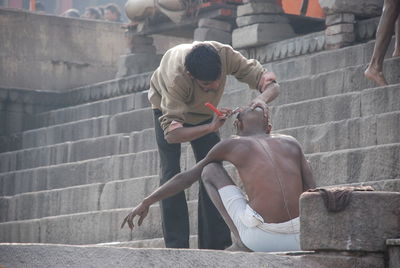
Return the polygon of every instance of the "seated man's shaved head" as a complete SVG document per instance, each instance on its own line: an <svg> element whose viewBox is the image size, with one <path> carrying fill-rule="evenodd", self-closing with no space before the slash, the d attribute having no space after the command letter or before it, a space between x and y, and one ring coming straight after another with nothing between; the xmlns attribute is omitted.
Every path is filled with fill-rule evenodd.
<svg viewBox="0 0 400 268"><path fill-rule="evenodd" d="M261 107L257 107L253 109L249 107L242 107L240 110L234 123L236 127L238 135L248 135L254 133L254 131L265 130L262 132L269 134L271 127L269 123L269 113L268 109L265 110Z"/></svg>

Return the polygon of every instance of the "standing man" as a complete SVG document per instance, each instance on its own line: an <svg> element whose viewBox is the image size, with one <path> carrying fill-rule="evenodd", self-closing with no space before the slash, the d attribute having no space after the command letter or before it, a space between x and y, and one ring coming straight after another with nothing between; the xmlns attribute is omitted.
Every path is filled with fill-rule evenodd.
<svg viewBox="0 0 400 268"><path fill-rule="evenodd" d="M257 106L265 107L266 104L276 98L279 93L279 86L275 82L276 78L274 74L265 70L257 60L248 60L229 46L216 42L196 42L192 44L183 44L172 48L166 52L151 78L148 97L154 113L156 137L161 165L160 184L164 184L175 175L180 172L180 155L182 142L190 142L197 162L203 159L212 147L220 141L217 131L224 123L226 116L230 111L225 109L225 115L213 117L213 113L203 103L209 102L217 106L223 94L227 75L234 75L239 81L247 83L250 88L258 89L261 94L253 100L250 105L253 109ZM202 249L224 249L231 244L230 232L208 195L201 180L199 186L198 209L198 247ZM162 221L164 238L166 247L175 248L189 248L189 219L185 195L183 191L173 196L161 201Z"/></svg>
<svg viewBox="0 0 400 268"><path fill-rule="evenodd" d="M395 48L393 54L394 58L400 56L400 0L384 0L383 10L377 30L376 35L376 39L372 57L367 69L366 69L364 73L365 77L373 81L380 86L384 86L388 84L383 73L383 64L385 55L392 38L393 33L395 32Z"/></svg>
<svg viewBox="0 0 400 268"><path fill-rule="evenodd" d="M121 229L126 222L130 228L134 227L133 219L139 215L139 226L147 215L150 205L187 188L200 178L213 202L216 206L238 242L238 248L230 248L236 250L268 252L300 250L299 235L299 200L301 193L316 186L311 170L299 144L293 137L279 134L270 135L269 114L258 107L255 109L247 108L241 111L235 121L239 136L226 139L220 142L212 148L206 157L189 170L178 174L147 197L126 216L122 224ZM228 161L236 167L244 187L245 193L235 185L222 165L222 161Z"/></svg>

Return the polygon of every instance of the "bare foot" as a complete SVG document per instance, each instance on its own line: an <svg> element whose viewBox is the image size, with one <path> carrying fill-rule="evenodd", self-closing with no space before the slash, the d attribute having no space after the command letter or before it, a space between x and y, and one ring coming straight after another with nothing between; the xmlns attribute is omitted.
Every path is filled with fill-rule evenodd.
<svg viewBox="0 0 400 268"><path fill-rule="evenodd" d="M365 71L364 74L366 78L373 81L380 86L384 86L388 85L388 84L382 72L379 72L375 69L369 66Z"/></svg>
<svg viewBox="0 0 400 268"><path fill-rule="evenodd" d="M392 56L395 57L399 57L400 55L400 48L396 48L394 51Z"/></svg>
<svg viewBox="0 0 400 268"><path fill-rule="evenodd" d="M238 245L235 243L234 243L229 247L224 250L227 251L238 251L251 252L251 250L250 250L246 247L242 247Z"/></svg>
<svg viewBox="0 0 400 268"><path fill-rule="evenodd" d="M237 239L233 234L232 237L232 245L224 250L229 251L238 251L251 252L251 250L246 247L240 239Z"/></svg>

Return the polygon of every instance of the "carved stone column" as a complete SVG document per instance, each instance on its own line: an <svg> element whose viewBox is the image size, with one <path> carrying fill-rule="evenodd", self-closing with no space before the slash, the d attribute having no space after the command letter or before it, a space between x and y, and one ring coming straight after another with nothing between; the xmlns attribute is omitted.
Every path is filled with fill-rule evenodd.
<svg viewBox="0 0 400 268"><path fill-rule="evenodd" d="M211 40L216 41L227 44L231 44L232 40L232 36L231 32L232 28L231 23L223 21L214 19L200 19L198 23L198 28L195 29L194 34L194 40L198 41L202 41Z"/></svg>
<svg viewBox="0 0 400 268"><path fill-rule="evenodd" d="M156 48L153 44L153 38L145 36L135 35L129 30L126 32L126 36L128 44L129 53L125 55L121 55L118 62L118 71L115 78L125 77L130 75L143 73L151 71L157 68L159 64L161 59L161 55L156 55Z"/></svg>
<svg viewBox="0 0 400 268"><path fill-rule="evenodd" d="M237 21L238 28L233 31L232 38L232 43L233 47L238 48L254 47L293 37L296 36L286 17L283 16L283 8L277 4L275 0L246 0L244 5L238 6L236 23Z"/></svg>

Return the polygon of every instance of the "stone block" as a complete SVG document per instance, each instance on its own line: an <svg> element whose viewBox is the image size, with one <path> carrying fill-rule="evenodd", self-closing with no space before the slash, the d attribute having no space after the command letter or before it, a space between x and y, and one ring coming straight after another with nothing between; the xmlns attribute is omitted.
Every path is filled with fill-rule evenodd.
<svg viewBox="0 0 400 268"><path fill-rule="evenodd" d="M156 55L154 51L154 53L137 53L124 55L120 56L118 63L118 71L116 75L117 78L128 76L134 74L138 74L155 70L159 64L161 59L160 55Z"/></svg>
<svg viewBox="0 0 400 268"><path fill-rule="evenodd" d="M231 44L232 40L232 34L229 32L224 31L216 29L208 28L196 28L194 32L194 40L199 41L205 41L209 40L216 41L226 44Z"/></svg>
<svg viewBox="0 0 400 268"><path fill-rule="evenodd" d="M98 246L88 245L83 246L71 245L25 244L0 244L0 251L4 254L0 254L0 263L6 267L32 268L47 267L58 267L62 264L66 264L70 267L128 267L133 265L138 268L157 267L195 267L226 268L235 267L239 268L254 267L264 267L268 266L279 267L310 268L338 267L369 268L384 267L384 260L382 254L372 254L365 256L349 256L333 254L313 254L308 252L290 253L261 253L233 252L218 250L180 249L163 249L155 248L163 245L156 241L143 241L142 245L146 244L153 248L128 248L139 244L134 241L118 243L104 243ZM52 256L39 258L37 256ZM191 236L191 246L193 240Z"/></svg>
<svg viewBox="0 0 400 268"><path fill-rule="evenodd" d="M273 107L272 110L273 117L272 118L272 124L275 130L313 124L319 124L332 121L337 121L361 116L360 115L360 95L356 93L349 93L338 95L325 97L319 99L311 100Z"/></svg>
<svg viewBox="0 0 400 268"><path fill-rule="evenodd" d="M253 47L262 45L289 38L295 36L295 34L292 28L289 24L267 23L259 23L235 29L232 34L232 44L234 48L238 48Z"/></svg>
<svg viewBox="0 0 400 268"><path fill-rule="evenodd" d="M347 24L341 23L343 24L338 24L330 26L327 27L325 32L326 34L326 35L330 36L343 33L353 33L354 31L354 24Z"/></svg>
<svg viewBox="0 0 400 268"><path fill-rule="evenodd" d="M241 16L236 18L236 22L238 26L238 27L242 27L254 24L261 23L287 23L289 22L287 18L281 15L274 15L276 14L269 15L265 14L261 14L259 15L255 15Z"/></svg>
<svg viewBox="0 0 400 268"><path fill-rule="evenodd" d="M351 44L355 41L355 36L354 32L352 33L343 33L332 35L326 35L326 48L329 49L336 49L341 48L345 46L347 46Z"/></svg>
<svg viewBox="0 0 400 268"><path fill-rule="evenodd" d="M335 13L333 14L329 14L326 16L325 23L328 26L345 23L355 23L355 15L352 13Z"/></svg>
<svg viewBox="0 0 400 268"><path fill-rule="evenodd" d="M398 131L400 128L400 112L394 112L390 113L380 114L376 116L377 126L377 143L379 144L400 143L400 136L398 135Z"/></svg>
<svg viewBox="0 0 400 268"><path fill-rule="evenodd" d="M308 160L309 160L318 186L327 186L341 184L396 179L400 171L400 167L398 164L400 160L400 148L398 144L386 144L384 145L377 145L368 147L342 150L332 152L318 153L307 155Z"/></svg>
<svg viewBox="0 0 400 268"><path fill-rule="evenodd" d="M129 151L130 153L134 153L142 151L156 149L157 147L156 143L155 132L153 128L149 128L141 131L132 132L129 137Z"/></svg>
<svg viewBox="0 0 400 268"><path fill-rule="evenodd" d="M210 28L223 31L226 32L231 32L232 28L232 26L229 22L213 19L209 19L203 18L199 20L198 25L199 28Z"/></svg>
<svg viewBox="0 0 400 268"><path fill-rule="evenodd" d="M70 144L70 148L69 161L73 162L78 161L101 157L111 155L116 155L121 153L121 141L122 135L118 134L114 135L105 136L89 139L81 140Z"/></svg>
<svg viewBox="0 0 400 268"><path fill-rule="evenodd" d="M259 1L253 2L253 1L246 4L238 6L237 11L237 17L248 15L259 14L279 14L283 13L283 8L275 3L270 3L262 1L258 2Z"/></svg>
<svg viewBox="0 0 400 268"><path fill-rule="evenodd" d="M386 242L386 244L388 248L388 268L395 268L400 267L400 239L388 239Z"/></svg>
<svg viewBox="0 0 400 268"><path fill-rule="evenodd" d="M361 114L364 116L377 114L398 111L400 110L400 91L399 85L392 85L394 86L389 86L377 88L374 88L363 91L361 99L361 107L362 105Z"/></svg>
<svg viewBox="0 0 400 268"><path fill-rule="evenodd" d="M139 131L143 129L150 128L154 127L154 121L153 116L152 109L148 108L144 108L117 114L111 117L110 124L110 133L129 133L135 131Z"/></svg>
<svg viewBox="0 0 400 268"><path fill-rule="evenodd" d="M377 252L383 252L386 248L386 239L397 237L399 229L398 222L400 203L400 193L394 192L352 192L349 205L342 212L328 212L319 193L303 193L300 199L300 241L302 250L315 250L320 251L327 250L350 251Z"/></svg>
<svg viewBox="0 0 400 268"><path fill-rule="evenodd" d="M94 118L63 124L57 125L49 127L32 130L23 132L23 148L29 148L37 146L43 146L50 145L67 141L71 141L88 138L100 136L108 134L108 126L109 116L103 116L101 117Z"/></svg>
<svg viewBox="0 0 400 268"><path fill-rule="evenodd" d="M362 5L358 0L319 0L319 4L326 14L343 13L351 13L357 15L355 16L372 17L377 16L381 14L383 4L383 0L364 0Z"/></svg>

